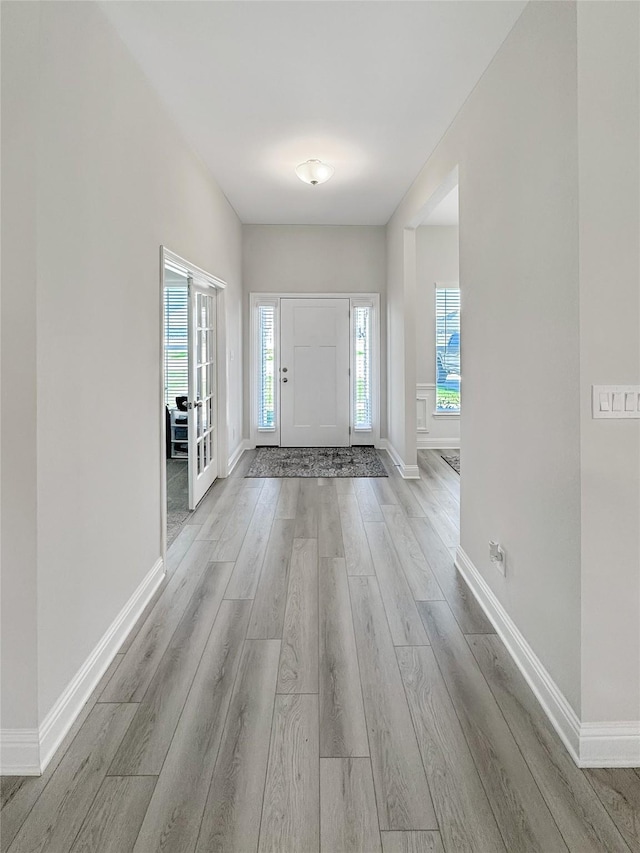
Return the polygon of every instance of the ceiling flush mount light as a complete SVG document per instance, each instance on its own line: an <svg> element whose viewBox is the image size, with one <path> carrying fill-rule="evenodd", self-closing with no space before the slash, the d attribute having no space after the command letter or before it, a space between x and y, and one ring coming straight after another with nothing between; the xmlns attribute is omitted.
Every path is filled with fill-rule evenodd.
<svg viewBox="0 0 640 853"><path fill-rule="evenodd" d="M333 167L316 159L311 159L295 167L295 171L300 180L309 184L314 185L323 183L330 179L334 172Z"/></svg>

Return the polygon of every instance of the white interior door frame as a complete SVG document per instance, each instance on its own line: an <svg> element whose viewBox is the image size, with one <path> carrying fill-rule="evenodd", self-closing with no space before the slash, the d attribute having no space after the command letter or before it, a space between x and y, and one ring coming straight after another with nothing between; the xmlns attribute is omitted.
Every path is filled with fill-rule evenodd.
<svg viewBox="0 0 640 853"><path fill-rule="evenodd" d="M326 293L275 292L251 292L250 297L250 338L249 355L250 377L250 442L252 447L264 445L281 446L279 381L281 364L280 357L280 299L349 299L351 317L349 339L350 365L349 413L351 432L351 445L364 444L380 445L380 384L381 380L380 293L332 292ZM353 323L353 308L367 304L373 308L371 373L372 379L372 409L373 421L371 430L355 430L354 425L354 389L355 385ZM274 306L276 313L275 350L275 400L276 422L273 429L258 429L258 330L258 308L262 305Z"/></svg>
<svg viewBox="0 0 640 853"><path fill-rule="evenodd" d="M164 295L165 287L165 272L168 270L216 289L216 349L217 365L216 369L217 401L218 477L225 477L227 473L228 445L227 424L227 367L224 295L227 283L161 245L160 250L160 272L159 303L160 312L159 359L160 467L160 490L161 551L162 559L166 562L167 522L166 436L165 405L165 365L164 356L165 334Z"/></svg>

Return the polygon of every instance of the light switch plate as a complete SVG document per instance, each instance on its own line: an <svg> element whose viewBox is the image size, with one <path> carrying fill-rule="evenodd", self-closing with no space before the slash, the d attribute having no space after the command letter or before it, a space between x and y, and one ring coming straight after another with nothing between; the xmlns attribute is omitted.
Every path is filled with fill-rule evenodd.
<svg viewBox="0 0 640 853"><path fill-rule="evenodd" d="M592 385L592 415L594 419L609 418L640 418L640 385Z"/></svg>

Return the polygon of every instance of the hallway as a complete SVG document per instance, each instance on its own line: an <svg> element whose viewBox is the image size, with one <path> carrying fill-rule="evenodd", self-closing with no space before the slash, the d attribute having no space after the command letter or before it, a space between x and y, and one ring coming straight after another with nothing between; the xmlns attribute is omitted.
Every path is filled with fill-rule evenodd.
<svg viewBox="0 0 640 853"><path fill-rule="evenodd" d="M299 853L306 851L415 851L539 853L640 850L640 777L633 769L583 771L575 767L504 647L453 566L459 519L459 478L436 451L420 451L421 479L404 481L382 452L389 479L243 479L253 453L247 452L229 479L217 482L169 549L166 578L42 777L3 778L1 849L10 853L128 853L215 851Z"/></svg>

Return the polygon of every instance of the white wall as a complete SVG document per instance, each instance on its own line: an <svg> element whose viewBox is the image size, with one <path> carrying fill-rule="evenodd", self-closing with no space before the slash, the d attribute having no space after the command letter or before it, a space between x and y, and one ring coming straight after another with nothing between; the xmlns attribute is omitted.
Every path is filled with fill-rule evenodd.
<svg viewBox="0 0 640 853"><path fill-rule="evenodd" d="M287 226L243 225L243 269L245 320L245 358L247 365L249 358L249 294L253 292L299 292L303 293L324 292L375 292L381 294L381 365L386 363L385 339L386 239L384 226ZM381 395L381 434L386 436L386 379L383 368ZM244 435L249 437L249 375L245 379L245 416Z"/></svg>
<svg viewBox="0 0 640 853"><path fill-rule="evenodd" d="M37 248L36 213L37 67L23 58L35 55L38 47L38 5L2 4L2 117L1 164L2 170L1 347L1 447L2 469L0 520L2 529L1 552L1 661L2 683L0 715L0 728L36 729L38 723L36 671L37 667L37 537L36 518L37 496L37 406L35 382L36 362L36 262Z"/></svg>
<svg viewBox="0 0 640 853"><path fill-rule="evenodd" d="M435 415L435 284L450 284L459 282L458 226L425 225L416 229L416 300L415 304L416 350L417 447L454 447L459 445L460 435L460 420L458 415Z"/></svg>
<svg viewBox="0 0 640 853"><path fill-rule="evenodd" d="M3 624L3 651L11 664L3 671L3 727L33 725L33 681L38 673L38 718L40 722L160 555L160 325L159 244L163 244L229 283L225 298L229 361L229 451L240 440L242 423L241 226L235 214L201 162L186 145L151 88L96 4L2 4L2 78L12 96L7 107L3 93L3 144L6 107L26 115L21 143L3 151L3 173L18 176L3 185L3 269L14 273L3 289L2 331L14 329L14 337L3 340L3 461L3 484L3 524L3 580L3 606L17 618ZM37 533L37 671L31 660L16 682L15 669L23 653L20 619L35 607L33 585L15 589L16 575L35 578L35 555L24 548L25 525ZM11 425L8 401L17 387L22 389L10 409L19 409L19 424ZM21 327L28 330L24 348L14 339ZM36 627L31 619L27 629L29 644L36 640ZM37 437L34 433L33 401L37 401ZM21 518L15 529L6 523ZM37 489L33 486L35 458Z"/></svg>
<svg viewBox="0 0 640 853"><path fill-rule="evenodd" d="M583 720L640 720L640 420L591 420L591 384L640 384L640 66L640 6L636 3L579 3L578 8L578 114L580 141L580 323L582 502L582 628Z"/></svg>
<svg viewBox="0 0 640 853"><path fill-rule="evenodd" d="M458 238L458 226L445 226L425 225L416 229L416 379L417 383L436 383L435 360L435 285L457 283L459 279Z"/></svg>
<svg viewBox="0 0 640 853"><path fill-rule="evenodd" d="M461 545L583 722L599 724L612 734L620 724L640 718L640 542L640 422L591 421L590 388L593 383L636 383L640 382L639 208L639 13L638 4L596 3L530 3L388 224L390 348L390 436L412 461L411 431L403 428L413 398L401 395L415 369L415 341L408 340L403 354L393 343L416 304L406 247L414 233L407 230L448 176L458 169L460 196L460 283L464 294L462 368L465 381L461 425L462 458ZM488 561L488 539L499 539L507 550L507 576L503 579ZM613 735L606 748L617 749Z"/></svg>
<svg viewBox="0 0 640 853"><path fill-rule="evenodd" d="M390 350L390 439L411 465L415 451L415 427L409 430L412 397L402 398L402 389L415 385L415 338L411 339L416 302L410 270L402 260L412 232L405 228L418 220L429 200L458 166L460 209L460 285L465 297L461 332L464 399L460 421L463 472L461 502L462 546L577 711L580 705L580 502L579 426L576 58L576 13L574 4L530 3L388 224ZM504 579L488 560L488 539L501 540L508 554L508 574ZM406 346L403 350L399 339L406 321Z"/></svg>

